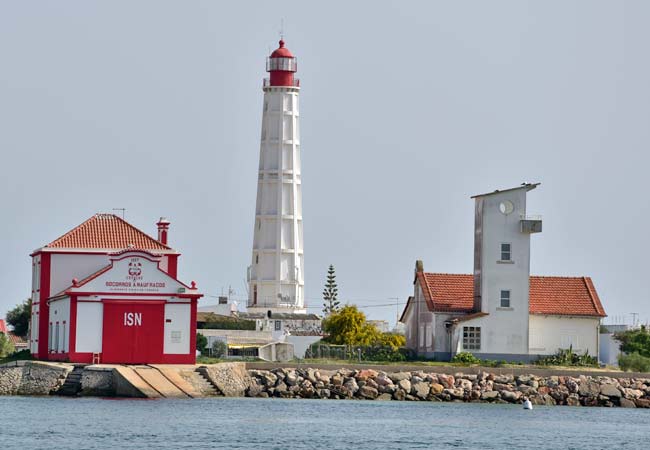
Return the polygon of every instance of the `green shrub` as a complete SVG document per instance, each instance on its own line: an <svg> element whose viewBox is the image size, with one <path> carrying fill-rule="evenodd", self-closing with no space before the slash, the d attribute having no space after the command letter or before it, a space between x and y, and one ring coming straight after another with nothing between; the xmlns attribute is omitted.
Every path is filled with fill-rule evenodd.
<svg viewBox="0 0 650 450"><path fill-rule="evenodd" d="M0 333L0 358L2 358L6 357L10 355L15 352L14 351L15 349L12 341L4 333Z"/></svg>
<svg viewBox="0 0 650 450"><path fill-rule="evenodd" d="M568 349L558 349L557 354L541 357L535 362L536 365L547 366L566 366L589 367L598 367L598 358L590 356L585 350L585 353L581 355L573 352L572 347Z"/></svg>
<svg viewBox="0 0 650 450"><path fill-rule="evenodd" d="M207 346L208 342L206 337L199 333L197 333L196 336L196 349L202 353L200 354L203 354Z"/></svg>
<svg viewBox="0 0 650 450"><path fill-rule="evenodd" d="M644 372L650 372L650 358L645 357L637 353L633 353L628 355L624 354L619 355L618 360L620 368L625 371Z"/></svg>
<svg viewBox="0 0 650 450"><path fill-rule="evenodd" d="M482 361L477 358L470 352L459 352L452 358L451 362L453 363L469 365L474 364L478 364Z"/></svg>
<svg viewBox="0 0 650 450"><path fill-rule="evenodd" d="M620 342L620 350L625 353L630 354L638 353L640 355L646 357L650 357L650 331L645 326L641 326L639 329L629 330L624 332L616 333L613 337Z"/></svg>
<svg viewBox="0 0 650 450"><path fill-rule="evenodd" d="M212 357L217 358L221 358L227 355L228 348L226 342L219 340L213 342L212 347Z"/></svg>

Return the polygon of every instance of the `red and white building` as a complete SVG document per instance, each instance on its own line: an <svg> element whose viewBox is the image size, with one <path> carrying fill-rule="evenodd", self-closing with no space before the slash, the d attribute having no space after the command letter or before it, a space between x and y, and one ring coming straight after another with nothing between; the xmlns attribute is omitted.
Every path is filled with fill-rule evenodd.
<svg viewBox="0 0 650 450"><path fill-rule="evenodd" d="M195 364L197 300L202 296L197 290L194 282L189 286L177 279L178 258L180 254L167 244L169 222L162 218L158 223L158 239L154 239L114 214L97 214L54 241L34 251L31 256L33 269L30 350L38 359L90 363L94 362L139 364L150 363Z"/></svg>

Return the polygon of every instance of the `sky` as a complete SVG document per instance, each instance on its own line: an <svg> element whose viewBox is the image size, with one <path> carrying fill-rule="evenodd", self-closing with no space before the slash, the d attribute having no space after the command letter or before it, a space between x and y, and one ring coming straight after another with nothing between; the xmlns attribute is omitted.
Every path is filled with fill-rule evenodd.
<svg viewBox="0 0 650 450"><path fill-rule="evenodd" d="M534 181L542 184L528 195L528 213L543 215L544 231L531 237L531 272L537 275L591 276L611 322L650 321L650 295L647 289L650 209L647 192L650 134L650 63L648 56L650 1L423 1L313 2L119 1L0 1L0 284L0 316L30 295L31 253L97 213L126 207L126 220L153 236L159 216L170 218L170 244L182 253L178 276L185 281L195 280L206 296L200 303L207 306L231 286L234 299L246 304L246 269L251 260L265 58L277 45L282 21L286 45L299 59L306 302L313 313L323 308L321 294L329 264L335 265L341 301L359 305L369 318L393 321L412 291L415 260L422 259L427 272L471 273L473 253L473 195Z"/></svg>

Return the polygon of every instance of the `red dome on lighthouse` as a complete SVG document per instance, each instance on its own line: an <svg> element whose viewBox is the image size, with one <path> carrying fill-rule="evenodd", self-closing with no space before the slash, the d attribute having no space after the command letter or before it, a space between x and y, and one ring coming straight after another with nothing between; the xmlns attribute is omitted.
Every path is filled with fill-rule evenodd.
<svg viewBox="0 0 650 450"><path fill-rule="evenodd" d="M297 60L289 50L285 46L285 42L282 40L279 41L279 46L267 59L266 69L270 74L270 78L264 85L284 87L298 87L298 80L294 80L294 74L297 70Z"/></svg>
<svg viewBox="0 0 650 450"><path fill-rule="evenodd" d="M293 58L293 56L291 52L285 47L285 43L282 39L279 42L279 48L272 52L272 53L269 58Z"/></svg>

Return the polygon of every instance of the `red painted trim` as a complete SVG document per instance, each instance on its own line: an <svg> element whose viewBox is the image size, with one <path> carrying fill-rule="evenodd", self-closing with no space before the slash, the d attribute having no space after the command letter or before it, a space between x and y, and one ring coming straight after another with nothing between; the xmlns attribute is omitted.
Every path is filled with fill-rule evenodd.
<svg viewBox="0 0 650 450"><path fill-rule="evenodd" d="M75 291L73 292L66 292L66 295L89 296L93 295L94 296L138 296L161 297L167 297L190 298L199 298L203 297L203 294L175 293L171 292L159 293L154 292L150 293L139 293L117 292L103 292Z"/></svg>
<svg viewBox="0 0 650 450"><path fill-rule="evenodd" d="M190 352L191 362L188 364L195 364L196 360L196 341L197 313L197 309L198 299L192 299L191 302L190 327Z"/></svg>
<svg viewBox="0 0 650 450"><path fill-rule="evenodd" d="M49 306L46 301L41 301L41 299L46 299L50 296L51 254L41 254L40 292L39 301L39 311L44 314L40 314L39 329L39 341L38 350L35 357L48 360L49 332L48 328L49 324Z"/></svg>
<svg viewBox="0 0 650 450"><path fill-rule="evenodd" d="M112 249L104 251L90 250L92 251L85 251L77 249L66 251L58 249L43 248L29 255L34 256L41 254L49 254L72 255L108 255L116 253L121 252L129 249ZM164 256L170 254L180 254L173 250L169 249L138 249L147 252L151 251L152 252L159 253ZM137 250L129 250L132 251L139 251Z"/></svg>
<svg viewBox="0 0 650 450"><path fill-rule="evenodd" d="M77 313L77 296L70 296L70 327L68 335L69 343L69 352L72 353L76 350L76 335Z"/></svg>
<svg viewBox="0 0 650 450"><path fill-rule="evenodd" d="M169 255L167 259L168 259L168 266L167 271L170 276L176 279L177 278L178 262L178 255Z"/></svg>

